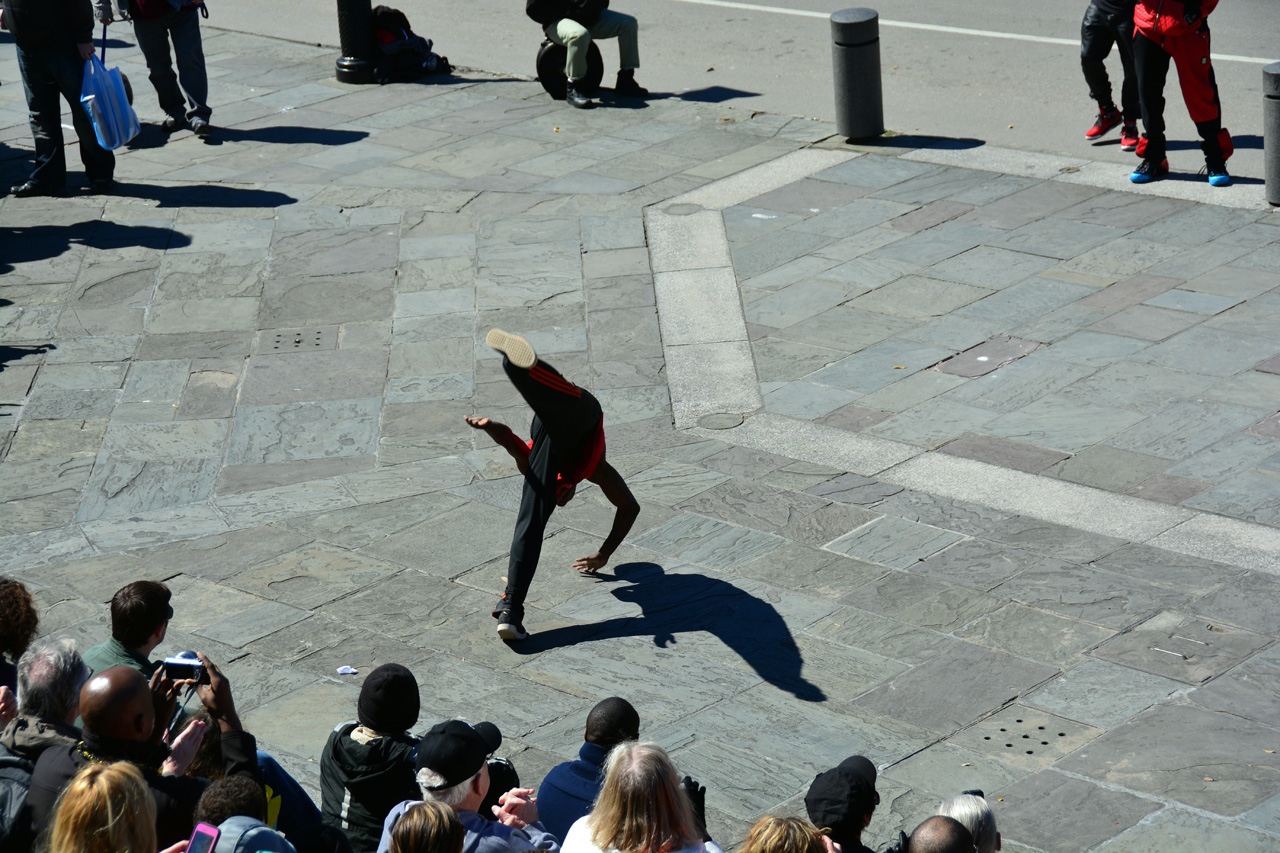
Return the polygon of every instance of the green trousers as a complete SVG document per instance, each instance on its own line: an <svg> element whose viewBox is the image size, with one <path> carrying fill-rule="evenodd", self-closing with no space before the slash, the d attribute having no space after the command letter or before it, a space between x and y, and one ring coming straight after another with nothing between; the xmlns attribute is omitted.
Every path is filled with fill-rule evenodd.
<svg viewBox="0 0 1280 853"><path fill-rule="evenodd" d="M565 18L543 28L547 38L567 49L565 73L568 80L573 83L587 74L587 52L592 39L619 38L620 69L635 69L639 67L638 37L638 23L635 17L606 9L589 29L575 21Z"/></svg>

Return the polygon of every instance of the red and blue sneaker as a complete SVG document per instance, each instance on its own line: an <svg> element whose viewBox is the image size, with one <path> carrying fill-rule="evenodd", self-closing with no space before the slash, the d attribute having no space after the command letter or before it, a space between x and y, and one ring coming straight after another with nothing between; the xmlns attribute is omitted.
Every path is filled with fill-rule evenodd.
<svg viewBox="0 0 1280 853"><path fill-rule="evenodd" d="M1148 183L1164 177L1169 173L1168 159L1157 161L1144 159L1140 164L1130 175L1130 182L1137 184Z"/></svg>

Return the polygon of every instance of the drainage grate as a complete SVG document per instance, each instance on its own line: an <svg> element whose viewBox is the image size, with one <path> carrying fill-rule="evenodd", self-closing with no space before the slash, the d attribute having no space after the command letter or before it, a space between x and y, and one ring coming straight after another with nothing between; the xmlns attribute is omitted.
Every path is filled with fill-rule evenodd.
<svg viewBox="0 0 1280 853"><path fill-rule="evenodd" d="M310 351L332 350L337 348L337 335L338 327L334 326L327 327L269 330L259 331L258 344L254 351L259 354L303 352Z"/></svg>
<svg viewBox="0 0 1280 853"><path fill-rule="evenodd" d="M1019 705L1014 705L971 727L954 735L948 742L992 756L1013 764L1039 769L1061 758L1100 734L1102 730Z"/></svg>

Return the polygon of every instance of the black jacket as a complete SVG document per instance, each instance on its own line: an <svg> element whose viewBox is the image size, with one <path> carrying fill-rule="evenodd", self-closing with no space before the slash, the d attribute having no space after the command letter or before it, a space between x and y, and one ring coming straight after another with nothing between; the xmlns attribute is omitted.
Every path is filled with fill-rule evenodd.
<svg viewBox="0 0 1280 853"><path fill-rule="evenodd" d="M148 743L100 738L86 731L81 742L72 746L47 749L36 762L28 801L31 809L34 830L39 836L51 823L58 796L79 769L91 760L85 753L103 761L129 761L140 768L156 803L158 846L163 849L189 837L194 827L193 814L197 801L210 782L194 777L161 775L158 769L167 755L167 748ZM248 732L234 731L222 733L221 744L227 775L244 774L257 778L256 739Z"/></svg>
<svg viewBox="0 0 1280 853"><path fill-rule="evenodd" d="M34 841L28 804L28 794L33 766L30 761L12 752L0 743L0 852L5 853L26 853L34 847Z"/></svg>
<svg viewBox="0 0 1280 853"><path fill-rule="evenodd" d="M597 21L602 11L608 8L609 0L526 0L526 12L529 17L544 27L565 18L573 20L589 28Z"/></svg>
<svg viewBox="0 0 1280 853"><path fill-rule="evenodd" d="M421 799L421 793L415 780L414 756L419 740L407 734L384 735L367 743L360 743L349 736L359 723L347 721L332 731L321 757L322 820L327 825L343 829L356 853L375 853L381 836L383 821L393 808L402 801Z"/></svg>
<svg viewBox="0 0 1280 853"><path fill-rule="evenodd" d="M76 43L93 42L93 32L95 21L90 0L3 0L3 26L10 31L19 45L33 45L61 35L72 35Z"/></svg>

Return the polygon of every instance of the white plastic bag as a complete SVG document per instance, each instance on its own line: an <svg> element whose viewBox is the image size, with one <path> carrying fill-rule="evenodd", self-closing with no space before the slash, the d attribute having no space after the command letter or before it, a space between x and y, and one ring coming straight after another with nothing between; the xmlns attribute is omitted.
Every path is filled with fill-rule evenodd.
<svg viewBox="0 0 1280 853"><path fill-rule="evenodd" d="M120 69L107 69L96 55L86 61L82 87L81 102L93 125L98 144L111 151L120 148L140 132L140 124L136 114L129 102Z"/></svg>

